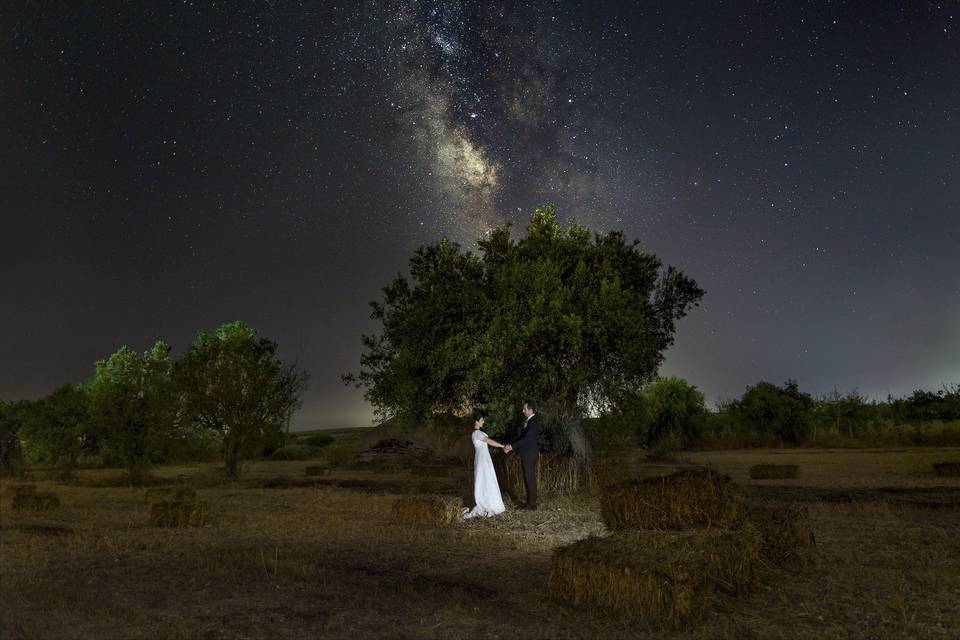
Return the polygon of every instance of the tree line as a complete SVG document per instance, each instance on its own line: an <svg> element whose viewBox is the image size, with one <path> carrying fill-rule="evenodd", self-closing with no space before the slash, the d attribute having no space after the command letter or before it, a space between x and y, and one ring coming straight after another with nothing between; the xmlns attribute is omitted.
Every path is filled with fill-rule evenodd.
<svg viewBox="0 0 960 640"><path fill-rule="evenodd" d="M748 386L740 398L721 401L716 410L707 410L702 393L693 385L679 377L660 377L646 386L630 405L592 420L591 427L597 437L617 440L626 437L646 447L676 449L727 444L732 446L805 445L853 444L858 441L905 444L960 444L960 424L939 432L936 443L928 425L960 421L960 384L946 385L939 391L916 390L908 396L897 398L889 396L884 400L870 399L856 390L844 393L838 390L816 397L800 390L797 382L791 379L780 385L764 381Z"/></svg>
<svg viewBox="0 0 960 640"><path fill-rule="evenodd" d="M258 335L256 330L241 322L226 323L213 332L201 331L181 356L175 358L169 345L161 340L141 354L124 346L95 365L93 375L86 381L64 384L42 399L0 402L0 466L12 467L22 462L57 466L68 477L81 462L125 467L131 484L141 484L148 478L151 465L177 459L196 459L219 447L228 477L239 478L243 459L278 441L293 412L297 409L309 375L279 360L277 343Z"/></svg>

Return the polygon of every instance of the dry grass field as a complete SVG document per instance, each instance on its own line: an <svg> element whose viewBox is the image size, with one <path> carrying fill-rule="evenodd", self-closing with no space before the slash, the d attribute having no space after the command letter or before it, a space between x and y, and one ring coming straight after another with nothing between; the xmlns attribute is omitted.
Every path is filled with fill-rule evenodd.
<svg viewBox="0 0 960 640"><path fill-rule="evenodd" d="M936 477L931 463L960 460L960 449L922 449L874 451L758 450L683 454L678 465L610 462L621 476L661 475L688 464L706 464L732 476L746 491L778 501L804 501L810 508L817 543L816 564L797 573L767 565L757 591L725 601L693 626L670 633L646 630L629 619L553 603L545 596L551 554L558 546L605 532L595 494L544 498L538 512L510 510L500 518L433 527L413 527L395 522L390 511L403 495L430 493L454 495L468 491L460 477L423 477L404 472L338 471L319 477L304 474L311 461L254 463L241 482L227 482L211 466L163 467L155 472L162 482L196 488L200 500L209 502L209 525L197 528L151 527L143 490L121 486L119 471L82 471L72 485L40 480L36 489L59 494L61 509L31 513L11 510L8 496L0 504L0 636L5 640L24 638L520 638L911 638L952 639L960 637L960 478ZM757 464L798 464L798 478L783 480L750 480L749 468Z"/></svg>

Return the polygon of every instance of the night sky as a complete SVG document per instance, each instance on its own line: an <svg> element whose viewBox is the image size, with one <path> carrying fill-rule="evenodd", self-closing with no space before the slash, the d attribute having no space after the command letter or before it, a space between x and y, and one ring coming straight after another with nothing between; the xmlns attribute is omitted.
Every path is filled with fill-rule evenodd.
<svg viewBox="0 0 960 640"><path fill-rule="evenodd" d="M36 397L93 374L93 363L125 344L140 351L162 338L181 353L197 332L240 318L256 327L313 375L295 428L370 425L373 411L338 375L358 368L361 333L375 330L366 303L400 270L416 246L447 236L470 248L491 226L512 220L522 231L536 205L555 202L563 223L575 219L597 230L617 228L697 280L708 294L682 322L662 373L680 375L700 387L710 403L740 395L749 383L795 379L810 393L855 389L877 398L960 380L960 2L670 2L659 8L624 2L381 2L301 3L277 2L162 3L4 2L0 17L0 399Z"/></svg>

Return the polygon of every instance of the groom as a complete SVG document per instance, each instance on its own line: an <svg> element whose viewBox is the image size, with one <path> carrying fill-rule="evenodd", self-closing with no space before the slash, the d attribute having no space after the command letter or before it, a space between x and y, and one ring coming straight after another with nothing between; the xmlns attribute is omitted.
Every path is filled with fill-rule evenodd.
<svg viewBox="0 0 960 640"><path fill-rule="evenodd" d="M520 453L527 496L526 504L521 508L532 511L536 510L537 498L536 476L539 438L539 422L535 412L535 405L533 401L528 400L523 403L522 413L526 417L521 436L513 442L506 445L503 450L506 454L515 449Z"/></svg>

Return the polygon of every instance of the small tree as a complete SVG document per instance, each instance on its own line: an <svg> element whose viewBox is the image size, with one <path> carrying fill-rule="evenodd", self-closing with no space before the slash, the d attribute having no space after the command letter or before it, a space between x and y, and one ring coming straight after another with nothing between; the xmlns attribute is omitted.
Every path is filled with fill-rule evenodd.
<svg viewBox="0 0 960 640"><path fill-rule="evenodd" d="M23 420L21 435L27 444L26 453L31 462L54 464L61 467L64 479L71 477L80 457L96 450L97 440L92 431L87 390L81 385L66 384L59 387L49 396L26 404L22 412Z"/></svg>
<svg viewBox="0 0 960 640"><path fill-rule="evenodd" d="M169 345L159 340L153 347L141 355L124 346L105 360L97 362L94 376L89 385L91 416L102 430L104 445L126 465L131 484L141 484L147 477L151 457L163 444L173 431L177 405L172 380L172 363Z"/></svg>
<svg viewBox="0 0 960 640"><path fill-rule="evenodd" d="M642 440L646 446L653 446L669 438L685 447L693 444L701 438L706 416L704 396L695 386L678 377L659 377L654 381L645 387L642 394L643 402L643 422L640 427Z"/></svg>
<svg viewBox="0 0 960 640"><path fill-rule="evenodd" d="M308 377L306 372L297 372L293 364L284 365L277 356L278 344L258 336L255 330L241 321L222 325L215 333L200 331L195 340L177 362L176 371L177 385L184 402L184 419L203 429L208 429L221 435L226 473L231 478L239 478L242 461L252 448L266 439L282 435L283 425L300 404L300 396L305 388Z"/></svg>

